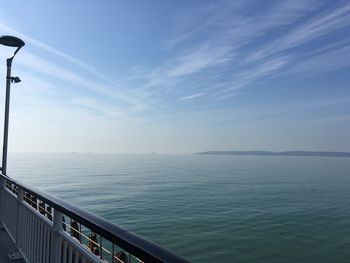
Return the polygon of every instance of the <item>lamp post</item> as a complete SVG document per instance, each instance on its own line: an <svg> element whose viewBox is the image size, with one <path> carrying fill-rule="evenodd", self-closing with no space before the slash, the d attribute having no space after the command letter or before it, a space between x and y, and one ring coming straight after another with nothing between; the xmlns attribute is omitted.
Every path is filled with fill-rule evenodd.
<svg viewBox="0 0 350 263"><path fill-rule="evenodd" d="M19 77L11 77L11 68L13 59L19 50L25 45L24 41L16 37L12 36L5 36L0 36L0 44L7 46L16 47L14 54L9 58L7 58L7 65L6 86L5 107L4 126L3 145L2 162L2 166L1 168L2 174L6 175L7 171L7 160L8 140L8 134L9 118L10 96L10 87L12 82L17 83L21 81Z"/></svg>

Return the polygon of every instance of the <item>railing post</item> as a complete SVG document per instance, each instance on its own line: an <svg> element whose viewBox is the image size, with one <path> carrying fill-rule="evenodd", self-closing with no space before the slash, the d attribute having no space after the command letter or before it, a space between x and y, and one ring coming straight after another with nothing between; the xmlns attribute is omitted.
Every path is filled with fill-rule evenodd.
<svg viewBox="0 0 350 263"><path fill-rule="evenodd" d="M2 216L3 204L2 200L3 202L3 192L5 188L6 182L6 181L1 174L0 179L0 225L2 225Z"/></svg>
<svg viewBox="0 0 350 263"><path fill-rule="evenodd" d="M61 252L61 238L59 233L62 231L62 226L63 216L61 212L55 209L53 209L53 220L51 240L50 255L50 262L54 263L58 263L60 262Z"/></svg>
<svg viewBox="0 0 350 263"><path fill-rule="evenodd" d="M16 250L8 255L11 261L16 261L20 259L23 259L23 257L20 251L20 244L19 239L20 233L19 229L23 222L21 222L22 218L20 216L20 207L22 203L23 197L23 190L18 186L17 185L18 189L17 193L16 211L16 219L15 217L16 222L15 229L15 233L13 233L13 236L15 240Z"/></svg>
<svg viewBox="0 0 350 263"><path fill-rule="evenodd" d="M17 208L16 217L16 225L15 242L18 248L19 242L19 232L20 224L23 222L20 222L20 206L22 205L23 197L23 190L19 187L18 186L17 199L17 205L16 210Z"/></svg>

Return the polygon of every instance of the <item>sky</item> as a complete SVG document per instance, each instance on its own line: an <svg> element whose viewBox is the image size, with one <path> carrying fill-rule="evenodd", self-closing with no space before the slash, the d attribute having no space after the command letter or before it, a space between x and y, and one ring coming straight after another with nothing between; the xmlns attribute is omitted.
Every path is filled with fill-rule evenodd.
<svg viewBox="0 0 350 263"><path fill-rule="evenodd" d="M350 1L289 0L279 1L260 0L242 1L162 1L101 1L93 0L61 1L25 1L13 0L2 3L0 11L0 35L13 35L21 38L27 43L14 59L12 71L14 76L20 76L22 82L11 86L9 151L14 152L178 153L191 153L210 150L270 150L274 151L299 150L350 151ZM0 46L0 70L3 87L0 93L0 109L4 107L6 60L13 52L11 48Z"/></svg>

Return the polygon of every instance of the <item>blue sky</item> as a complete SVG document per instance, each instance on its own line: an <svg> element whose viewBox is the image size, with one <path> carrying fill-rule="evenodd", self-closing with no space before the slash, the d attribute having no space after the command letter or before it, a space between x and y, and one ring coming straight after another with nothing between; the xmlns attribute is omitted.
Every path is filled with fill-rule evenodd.
<svg viewBox="0 0 350 263"><path fill-rule="evenodd" d="M19 36L27 43L14 60L13 74L21 76L22 82L13 86L11 96L10 151L25 152L105 152L128 153L189 153L208 150L322 150L350 151L350 86L350 1L291 0L277 1L105 1L14 1L3 3L0 12L0 33ZM12 51L1 46L0 53L2 63L0 68L5 87L5 59ZM4 101L4 88L0 100Z"/></svg>

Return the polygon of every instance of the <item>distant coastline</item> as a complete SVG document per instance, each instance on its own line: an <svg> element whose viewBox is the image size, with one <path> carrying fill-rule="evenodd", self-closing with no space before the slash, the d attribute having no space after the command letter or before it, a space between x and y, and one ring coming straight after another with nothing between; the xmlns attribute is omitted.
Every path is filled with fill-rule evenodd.
<svg viewBox="0 0 350 263"><path fill-rule="evenodd" d="M281 152L265 151L208 151L204 152L199 152L194 154L203 155L234 155L255 156L305 156L324 157L350 157L350 152L339 152L317 151L285 151Z"/></svg>

